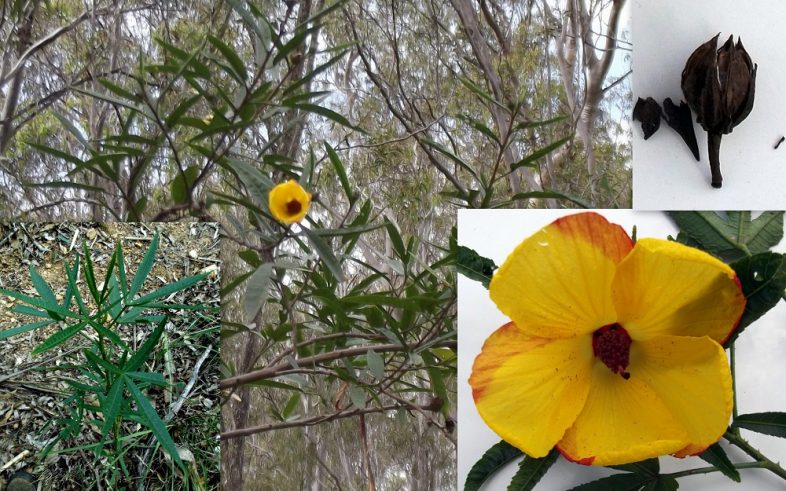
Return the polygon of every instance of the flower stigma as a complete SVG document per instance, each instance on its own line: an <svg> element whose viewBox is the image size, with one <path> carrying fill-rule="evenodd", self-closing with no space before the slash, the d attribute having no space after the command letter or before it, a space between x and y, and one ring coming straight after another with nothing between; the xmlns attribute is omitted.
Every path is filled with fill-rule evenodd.
<svg viewBox="0 0 786 491"><path fill-rule="evenodd" d="M598 328L593 334L592 344L594 355L602 361L611 371L620 375L626 380L630 378L630 373L625 370L629 363L629 355L632 342L631 338L627 331L618 323L615 323Z"/></svg>
<svg viewBox="0 0 786 491"><path fill-rule="evenodd" d="M302 207L301 203L297 200L293 199L286 204L287 210L291 215L296 215L301 211Z"/></svg>

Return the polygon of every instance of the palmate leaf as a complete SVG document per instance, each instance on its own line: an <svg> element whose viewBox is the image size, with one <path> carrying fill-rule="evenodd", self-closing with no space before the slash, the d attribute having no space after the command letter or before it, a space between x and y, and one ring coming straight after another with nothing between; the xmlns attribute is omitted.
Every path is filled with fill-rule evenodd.
<svg viewBox="0 0 786 491"><path fill-rule="evenodd" d="M158 442L169 455L176 464L181 468L185 467L178 454L176 445L169 434L165 424L156 412L150 401L144 395L138 387L129 376L125 376L125 382L132 396L136 402L139 408L139 414L143 422L152 432Z"/></svg>
<svg viewBox="0 0 786 491"><path fill-rule="evenodd" d="M754 220L751 219L751 213L747 211L733 212L727 212L723 215L710 211L673 211L668 213L683 233L693 240L695 245L708 252L726 261L733 261L752 254L764 253L779 242L783 236L783 211L766 211Z"/></svg>
<svg viewBox="0 0 786 491"><path fill-rule="evenodd" d="M781 254L767 252L743 258L730 264L736 273L747 301L742 317L736 330L726 342L726 346L734 342L744 329L776 305L782 297L786 288L786 262Z"/></svg>
<svg viewBox="0 0 786 491"><path fill-rule="evenodd" d="M514 459L519 457L524 454L518 449L503 440L488 449L481 458L473 466L467 476L464 486L464 491L476 491L496 472L505 465Z"/></svg>

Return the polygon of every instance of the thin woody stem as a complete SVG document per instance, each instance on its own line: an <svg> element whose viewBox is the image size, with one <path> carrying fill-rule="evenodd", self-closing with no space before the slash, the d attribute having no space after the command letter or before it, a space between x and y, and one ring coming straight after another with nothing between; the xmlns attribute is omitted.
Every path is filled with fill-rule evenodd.
<svg viewBox="0 0 786 491"><path fill-rule="evenodd" d="M713 187L718 188L722 187L722 177L720 169L720 163L719 156L722 137L721 133L708 133L708 145L709 159L712 179L711 183Z"/></svg>
<svg viewBox="0 0 786 491"><path fill-rule="evenodd" d="M772 461L751 445L745 439L731 431L727 431L724 435L724 438L729 442L735 445L760 463L759 467L769 470L783 479L786 480L786 470L778 464ZM735 464L738 468L739 464Z"/></svg>

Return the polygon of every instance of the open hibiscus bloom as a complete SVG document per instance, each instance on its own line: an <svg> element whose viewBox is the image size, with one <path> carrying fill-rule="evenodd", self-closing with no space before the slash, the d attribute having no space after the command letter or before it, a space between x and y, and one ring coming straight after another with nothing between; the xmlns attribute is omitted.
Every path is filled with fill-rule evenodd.
<svg viewBox="0 0 786 491"><path fill-rule="evenodd" d="M311 200L311 196L295 179L274 186L269 193L269 208L273 216L278 220L286 224L300 222L305 216L310 206Z"/></svg>
<svg viewBox="0 0 786 491"><path fill-rule="evenodd" d="M681 456L699 453L719 439L727 427L732 409L732 381L723 343L733 332L745 308L745 299L734 271L726 264L701 251L673 242L654 239L640 239L635 245L624 230L594 213L581 213L557 220L521 243L494 275L489 288L491 298L512 321L489 336L474 364L470 380L477 409L484 420L502 438L534 458L545 456L555 445L566 458L583 464L610 465L628 463L666 454Z"/></svg>

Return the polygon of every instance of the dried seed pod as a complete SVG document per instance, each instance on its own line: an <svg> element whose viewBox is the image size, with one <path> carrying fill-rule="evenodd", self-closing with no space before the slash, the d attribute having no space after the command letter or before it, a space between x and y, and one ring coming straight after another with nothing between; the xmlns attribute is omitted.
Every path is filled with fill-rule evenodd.
<svg viewBox="0 0 786 491"><path fill-rule="evenodd" d="M660 128L661 109L657 102L651 97L644 99L639 97L632 114L633 119L641 122L642 129L644 136L645 141Z"/></svg>
<svg viewBox="0 0 786 491"><path fill-rule="evenodd" d="M666 98L663 103L663 110L664 118L669 126L675 130L683 139L691 151L697 162L700 160L698 145L693 125L691 113L690 109L684 101L680 101L680 106L676 106L670 98Z"/></svg>
<svg viewBox="0 0 786 491"><path fill-rule="evenodd" d="M682 73L682 90L691 109L697 113L697 120L708 134L708 145L713 187L721 188L722 180L720 169L719 154L722 135L729 133L748 116L753 106L757 65L753 64L739 37L735 45L732 35L721 48L716 50L718 34L695 50L690 56Z"/></svg>

